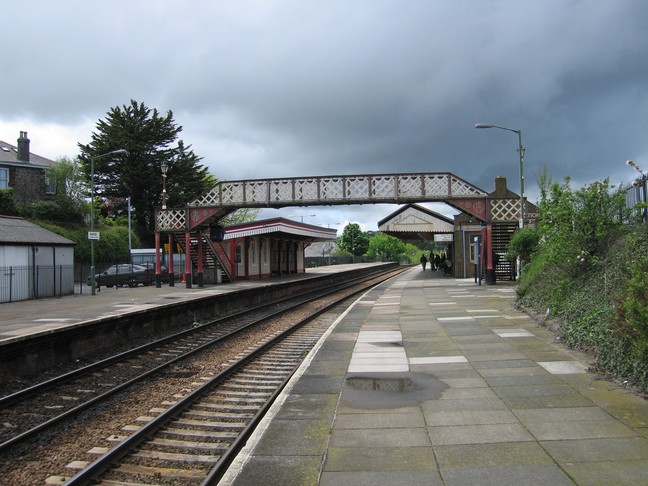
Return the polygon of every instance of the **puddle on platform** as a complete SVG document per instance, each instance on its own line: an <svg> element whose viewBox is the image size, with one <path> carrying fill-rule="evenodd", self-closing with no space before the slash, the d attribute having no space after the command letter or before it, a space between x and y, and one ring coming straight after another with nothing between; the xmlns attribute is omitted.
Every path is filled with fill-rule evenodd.
<svg viewBox="0 0 648 486"><path fill-rule="evenodd" d="M439 399L444 390L448 388L447 384L432 375L420 373L365 373L349 375L345 381L342 397L342 403L352 407L373 409L378 408L393 408L417 404L424 401Z"/></svg>

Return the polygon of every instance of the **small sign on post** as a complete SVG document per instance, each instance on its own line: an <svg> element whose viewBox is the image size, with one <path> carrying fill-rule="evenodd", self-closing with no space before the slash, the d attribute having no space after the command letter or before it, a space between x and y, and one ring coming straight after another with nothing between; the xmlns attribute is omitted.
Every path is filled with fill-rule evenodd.
<svg viewBox="0 0 648 486"><path fill-rule="evenodd" d="M88 240L92 240L99 241L100 239L100 232L90 231L88 233Z"/></svg>

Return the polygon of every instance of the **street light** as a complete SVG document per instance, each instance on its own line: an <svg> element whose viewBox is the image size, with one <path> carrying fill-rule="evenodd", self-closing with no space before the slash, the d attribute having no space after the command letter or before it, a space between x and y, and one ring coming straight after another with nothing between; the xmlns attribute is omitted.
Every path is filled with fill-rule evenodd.
<svg viewBox="0 0 648 486"><path fill-rule="evenodd" d="M91 295L96 295L95 266L95 258L94 241L99 238L94 232L94 199L95 195L94 174L94 170L95 160L111 155L129 155L128 151L124 149L119 149L95 156L91 156L91 201L90 224L90 234L88 236L90 240L91 252L91 266L90 270L91 274L90 276L91 280Z"/></svg>
<svg viewBox="0 0 648 486"><path fill-rule="evenodd" d="M161 169L163 181L162 198L162 210L167 210L166 199L166 182L168 167L167 161L161 161ZM155 258L156 274L155 278L156 284L156 288L161 288L161 276L159 272L160 266L160 261L159 263L160 256L156 249L156 260ZM172 274L172 265L170 265L170 270L169 285L174 286ZM170 259L172 259L171 248L171 244L169 247ZM164 260L164 251L162 251L162 257Z"/></svg>
<svg viewBox="0 0 648 486"><path fill-rule="evenodd" d="M525 149L522 144L522 134L520 129L513 129L489 124L477 123L474 127L479 129L496 128L517 133L519 146L518 150L519 154L520 187L520 212L519 225L521 229L524 225L524 175L523 162L525 153Z"/></svg>
<svg viewBox="0 0 648 486"><path fill-rule="evenodd" d="M162 209L165 210L167 209L166 204L166 180L168 168L166 161L162 161L161 168L163 180L162 202Z"/></svg>

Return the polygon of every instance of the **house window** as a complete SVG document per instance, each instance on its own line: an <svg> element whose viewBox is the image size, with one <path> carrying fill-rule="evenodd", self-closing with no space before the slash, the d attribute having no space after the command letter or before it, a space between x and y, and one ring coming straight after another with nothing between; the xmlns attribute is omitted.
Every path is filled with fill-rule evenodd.
<svg viewBox="0 0 648 486"><path fill-rule="evenodd" d="M7 189L9 186L9 170L5 168L0 168L0 189Z"/></svg>
<svg viewBox="0 0 648 486"><path fill-rule="evenodd" d="M253 239L250 243L250 247L251 261L252 264L256 264L256 253L255 242Z"/></svg>
<svg viewBox="0 0 648 486"><path fill-rule="evenodd" d="M54 180L47 175L45 175L45 190L46 194L55 194L56 190L56 185L55 180Z"/></svg>

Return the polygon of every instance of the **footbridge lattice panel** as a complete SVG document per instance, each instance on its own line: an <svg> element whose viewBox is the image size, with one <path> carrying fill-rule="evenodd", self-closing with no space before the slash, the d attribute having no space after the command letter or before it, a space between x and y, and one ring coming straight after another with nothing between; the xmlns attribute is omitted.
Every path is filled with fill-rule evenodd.
<svg viewBox="0 0 648 486"><path fill-rule="evenodd" d="M450 173L413 173L403 174L327 176L233 181L221 181L204 194L187 205L188 215L179 214L183 210L163 211L156 215L156 231L178 231L183 222L188 230L206 224L221 215L242 207L257 208L269 207L342 205L349 204L401 203L483 199L489 195L483 190Z"/></svg>

